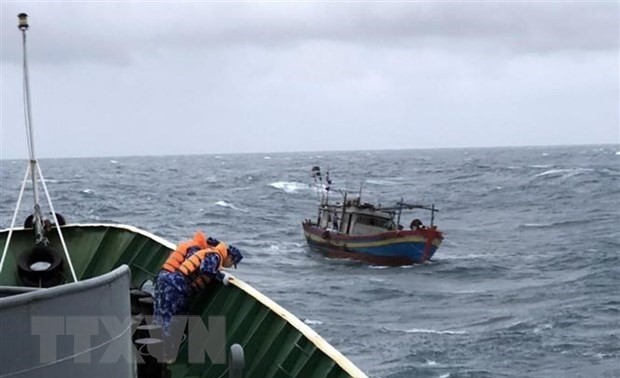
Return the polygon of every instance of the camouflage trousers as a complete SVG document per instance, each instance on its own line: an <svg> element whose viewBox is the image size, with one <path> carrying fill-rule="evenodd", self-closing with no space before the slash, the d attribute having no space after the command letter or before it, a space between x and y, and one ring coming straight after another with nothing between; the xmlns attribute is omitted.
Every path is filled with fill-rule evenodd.
<svg viewBox="0 0 620 378"><path fill-rule="evenodd" d="M154 321L162 326L164 333L168 334L174 316L179 315L186 315L188 308L190 289L185 276L178 272L170 272L163 270L158 274L155 292L154 315Z"/></svg>

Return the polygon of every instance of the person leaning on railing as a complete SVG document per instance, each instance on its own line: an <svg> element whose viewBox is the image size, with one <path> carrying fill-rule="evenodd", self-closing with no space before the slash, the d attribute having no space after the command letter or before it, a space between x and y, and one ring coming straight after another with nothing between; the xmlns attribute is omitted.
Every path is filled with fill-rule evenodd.
<svg viewBox="0 0 620 378"><path fill-rule="evenodd" d="M187 313L190 298L192 294L204 289L209 281L214 280L221 282L227 286L231 278L229 274L220 270L224 267L236 266L243 257L240 251L233 246L229 246L212 238L208 238L201 232L197 232L192 240L180 243L167 259L158 275L155 291L154 316L154 321L162 326L164 333L168 335L173 316Z"/></svg>

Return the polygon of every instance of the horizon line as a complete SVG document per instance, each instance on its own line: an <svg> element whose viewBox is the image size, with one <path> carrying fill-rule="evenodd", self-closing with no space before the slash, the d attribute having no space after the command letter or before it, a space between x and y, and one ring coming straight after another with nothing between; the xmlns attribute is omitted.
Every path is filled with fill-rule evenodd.
<svg viewBox="0 0 620 378"><path fill-rule="evenodd" d="M547 147L551 148L566 147L605 146L616 146L620 147L620 141L616 143L595 143L573 144L526 145L509 145L487 146L470 146L448 147L423 147L401 148L361 149L325 150L280 151L263 151L241 152L223 152L215 153L211 152L203 153L195 153L177 154L173 153L134 155L108 155L86 156L70 156L40 157L35 160L74 159L137 158L138 157L169 157L192 156L208 156L231 155L267 155L313 153L328 153L351 152L378 152L401 151L424 150L457 150L480 149L517 148L542 148ZM29 157L6 157L0 156L0 161L14 161L29 160Z"/></svg>

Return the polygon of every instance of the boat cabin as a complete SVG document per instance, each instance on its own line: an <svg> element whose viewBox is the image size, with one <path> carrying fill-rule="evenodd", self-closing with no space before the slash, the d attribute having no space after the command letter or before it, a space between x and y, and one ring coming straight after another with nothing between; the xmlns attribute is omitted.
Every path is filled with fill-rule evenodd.
<svg viewBox="0 0 620 378"><path fill-rule="evenodd" d="M395 211L386 211L376 208L370 204L359 204L359 201L347 201L344 206L340 202L333 205L324 205L319 208L319 215L317 224L322 228L333 230L343 234L352 235L371 235L393 230L398 228L394 219L395 215Z"/></svg>

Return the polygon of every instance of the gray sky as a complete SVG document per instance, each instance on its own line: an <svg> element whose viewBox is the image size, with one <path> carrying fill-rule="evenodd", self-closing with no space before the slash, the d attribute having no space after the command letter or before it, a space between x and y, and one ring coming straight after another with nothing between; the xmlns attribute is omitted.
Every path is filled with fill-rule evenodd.
<svg viewBox="0 0 620 378"><path fill-rule="evenodd" d="M0 158L27 158L22 96L21 35L16 26L18 12L29 13L30 28L28 36L34 130L37 157L67 157L292 151L620 143L619 2L306 2L302 3L148 2L1 2L1 76Z"/></svg>

